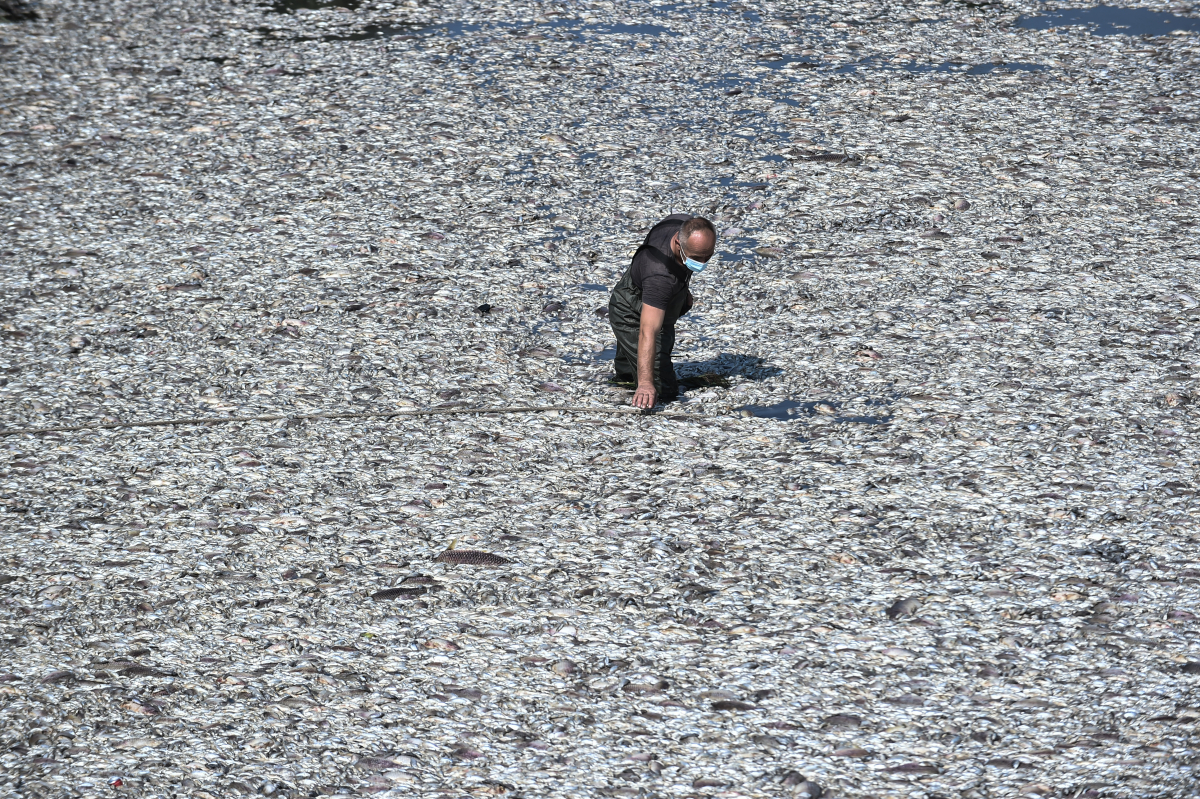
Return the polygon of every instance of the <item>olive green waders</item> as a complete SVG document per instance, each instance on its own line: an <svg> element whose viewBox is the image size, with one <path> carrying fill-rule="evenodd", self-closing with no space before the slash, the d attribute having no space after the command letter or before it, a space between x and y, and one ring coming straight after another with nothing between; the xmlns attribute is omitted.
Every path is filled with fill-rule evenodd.
<svg viewBox="0 0 1200 799"><path fill-rule="evenodd" d="M609 309L609 319L617 341L614 365L617 380L637 384L638 348L642 305L641 291L632 281L631 270L627 269L610 296ZM675 338L675 324L682 314L688 293L685 289L679 293L665 310L663 326L656 337L655 343L657 356L653 362L653 382L659 401L674 400L678 394L678 382L671 359Z"/></svg>

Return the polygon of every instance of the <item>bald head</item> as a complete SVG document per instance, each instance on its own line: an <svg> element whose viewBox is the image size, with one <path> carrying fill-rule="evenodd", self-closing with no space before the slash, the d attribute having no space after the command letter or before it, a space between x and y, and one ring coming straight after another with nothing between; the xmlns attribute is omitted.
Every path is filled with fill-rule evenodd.
<svg viewBox="0 0 1200 799"><path fill-rule="evenodd" d="M713 224L704 217L693 217L684 223L679 232L678 237L686 251L687 256L696 260L707 262L715 252L717 237Z"/></svg>

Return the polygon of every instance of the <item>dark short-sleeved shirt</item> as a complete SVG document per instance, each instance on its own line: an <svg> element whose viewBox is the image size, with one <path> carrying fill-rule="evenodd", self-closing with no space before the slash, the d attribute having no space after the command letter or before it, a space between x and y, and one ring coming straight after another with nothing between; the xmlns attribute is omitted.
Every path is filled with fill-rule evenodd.
<svg viewBox="0 0 1200 799"><path fill-rule="evenodd" d="M632 283L641 290L642 303L665 311L679 294L687 291L692 272L677 262L671 251L671 240L690 217L686 214L674 214L664 219L651 228L644 242L635 254L630 267Z"/></svg>

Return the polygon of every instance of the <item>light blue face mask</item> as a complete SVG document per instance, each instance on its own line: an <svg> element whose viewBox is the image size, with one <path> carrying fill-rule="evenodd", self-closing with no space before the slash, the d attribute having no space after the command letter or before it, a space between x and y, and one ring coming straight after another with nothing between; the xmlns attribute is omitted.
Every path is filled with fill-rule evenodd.
<svg viewBox="0 0 1200 799"><path fill-rule="evenodd" d="M686 252L684 251L682 242L677 238L677 243L679 247L680 253L683 257L685 266L694 273L701 273L706 267L708 262L700 262L687 257Z"/></svg>

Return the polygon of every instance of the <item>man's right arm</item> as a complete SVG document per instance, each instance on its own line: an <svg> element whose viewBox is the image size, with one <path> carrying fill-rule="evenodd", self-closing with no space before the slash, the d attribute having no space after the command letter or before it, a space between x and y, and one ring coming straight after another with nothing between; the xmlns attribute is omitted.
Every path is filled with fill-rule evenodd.
<svg viewBox="0 0 1200 799"><path fill-rule="evenodd" d="M663 326L666 310L643 304L640 317L637 375L638 385L631 403L636 407L647 409L654 407L657 398L653 380L654 363L657 356L657 337Z"/></svg>

